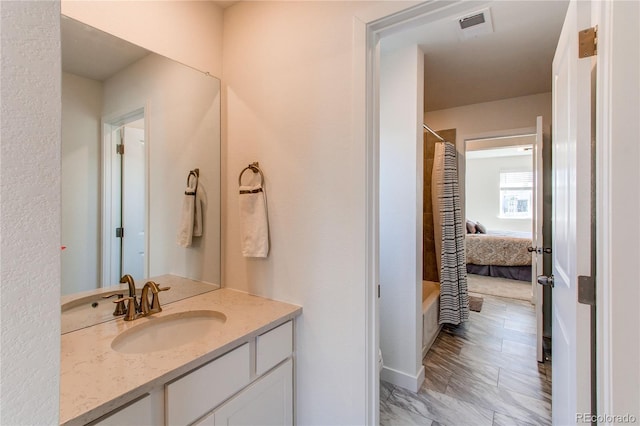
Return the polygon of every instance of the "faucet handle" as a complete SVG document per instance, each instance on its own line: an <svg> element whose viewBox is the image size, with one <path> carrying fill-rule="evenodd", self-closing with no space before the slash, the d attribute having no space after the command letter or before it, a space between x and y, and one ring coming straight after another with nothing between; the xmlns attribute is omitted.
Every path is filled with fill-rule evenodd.
<svg viewBox="0 0 640 426"><path fill-rule="evenodd" d="M127 297L122 297L114 301L113 302L113 303L124 304L125 301L128 301L126 312L126 314L124 318L125 321L131 321L136 319L135 299L134 297L126 296Z"/></svg>
<svg viewBox="0 0 640 426"><path fill-rule="evenodd" d="M108 299L114 297L114 296L118 298L120 300L116 300L117 305L116 306L113 313L113 316L118 316L123 315L127 312L126 308L124 304L123 293L113 293L113 294L102 296L103 299Z"/></svg>
<svg viewBox="0 0 640 426"><path fill-rule="evenodd" d="M158 284L153 281L148 281L143 287L141 298L141 310L143 315L152 315L150 314L161 312L162 310L159 299L159 292L166 291L170 289L170 287L159 287ZM149 303L148 296L149 290L151 291L152 295L151 305L149 307Z"/></svg>
<svg viewBox="0 0 640 426"><path fill-rule="evenodd" d="M161 306L160 305L159 297L158 293L153 293L152 296L152 301L151 310L157 312L161 312L162 310ZM166 291L170 289L172 287L158 287L158 292Z"/></svg>

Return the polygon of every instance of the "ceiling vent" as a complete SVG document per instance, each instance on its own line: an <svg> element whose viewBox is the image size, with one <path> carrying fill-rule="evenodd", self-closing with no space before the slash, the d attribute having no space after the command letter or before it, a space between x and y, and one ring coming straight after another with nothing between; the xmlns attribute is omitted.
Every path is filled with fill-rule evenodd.
<svg viewBox="0 0 640 426"><path fill-rule="evenodd" d="M493 33L492 19L489 7L463 16L456 19L456 28L460 39L463 40L474 38L486 34Z"/></svg>

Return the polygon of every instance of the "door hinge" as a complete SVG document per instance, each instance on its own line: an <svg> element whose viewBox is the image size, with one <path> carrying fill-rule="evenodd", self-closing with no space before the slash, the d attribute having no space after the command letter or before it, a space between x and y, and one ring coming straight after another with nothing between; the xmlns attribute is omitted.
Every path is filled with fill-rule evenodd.
<svg viewBox="0 0 640 426"><path fill-rule="evenodd" d="M597 26L590 28L580 31L578 35L579 45L579 58L585 58L597 55Z"/></svg>
<svg viewBox="0 0 640 426"><path fill-rule="evenodd" d="M595 278L590 276L578 276L578 302L582 304L590 305L595 306L596 302L596 293Z"/></svg>
<svg viewBox="0 0 640 426"><path fill-rule="evenodd" d="M116 231L116 238L123 238L124 234L124 229L121 227L117 227L115 231Z"/></svg>
<svg viewBox="0 0 640 426"><path fill-rule="evenodd" d="M117 144L116 147L116 153L122 155L124 154L124 144Z"/></svg>

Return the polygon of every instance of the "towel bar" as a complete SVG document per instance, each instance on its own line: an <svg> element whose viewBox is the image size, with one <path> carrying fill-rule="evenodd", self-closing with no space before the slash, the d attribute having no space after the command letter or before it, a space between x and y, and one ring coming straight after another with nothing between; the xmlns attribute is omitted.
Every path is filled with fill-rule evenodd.
<svg viewBox="0 0 640 426"><path fill-rule="evenodd" d="M240 172L238 182L239 182L239 186L243 186L241 181L242 177L245 172L245 171L250 170L254 172L252 173L259 173L261 178L261 185L264 186L264 177L263 173L259 167L259 162L255 162L250 164L246 167Z"/></svg>

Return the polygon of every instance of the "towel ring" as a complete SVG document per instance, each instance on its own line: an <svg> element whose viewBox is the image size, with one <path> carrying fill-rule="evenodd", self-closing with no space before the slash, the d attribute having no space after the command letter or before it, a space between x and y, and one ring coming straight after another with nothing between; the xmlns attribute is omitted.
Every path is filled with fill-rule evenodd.
<svg viewBox="0 0 640 426"><path fill-rule="evenodd" d="M185 195L196 195L197 189L198 188L199 170L198 168L195 169L190 171L188 175L186 185L188 189L189 185L190 177L194 176L196 179L196 184L195 189L193 192L187 191L185 191Z"/></svg>
<svg viewBox="0 0 640 426"><path fill-rule="evenodd" d="M187 186L189 186L189 181L191 177L191 176L195 176L197 178L199 177L199 173L197 172L197 168L196 170L191 170L188 175L187 180Z"/></svg>
<svg viewBox="0 0 640 426"><path fill-rule="evenodd" d="M259 172L261 179L261 186L264 186L264 177L263 173L259 167L259 162L255 162L250 164L241 171L238 179L239 185L240 186L242 186L241 180L243 175L247 170L251 170L254 174Z"/></svg>

